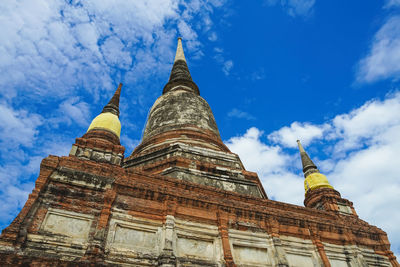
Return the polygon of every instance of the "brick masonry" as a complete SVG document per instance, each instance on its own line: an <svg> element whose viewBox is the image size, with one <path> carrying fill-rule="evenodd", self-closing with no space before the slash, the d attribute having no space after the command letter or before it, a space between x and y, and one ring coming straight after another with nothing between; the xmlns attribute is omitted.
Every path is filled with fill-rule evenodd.
<svg viewBox="0 0 400 267"><path fill-rule="evenodd" d="M309 240L315 247L319 266L329 266L329 261L324 249L324 244L330 244L339 246L353 254L352 248L361 248L372 253L383 262L381 266L390 262L394 266L399 266L390 249L390 245L385 232L359 219L355 214L345 215L338 212L311 209L223 190L155 174L151 174L123 168L117 165L81 159L75 156L63 157L50 156L42 161L40 173L33 191L21 212L8 228L3 230L1 237L1 262L5 265L13 266L26 263L39 266L53 265L66 267L70 263L96 266L118 264L175 266L235 266L230 239L230 231L241 231L251 237L256 234L265 234L265 240L272 240L272 245L266 249L274 247L273 266L288 266L285 249L280 237L293 237L302 240ZM159 251L148 253L134 253L135 247L129 248L132 254L128 257L119 254L110 249L111 222L114 217L129 224L137 220L141 224L153 224L164 232L168 232L168 217L203 226L215 226L217 239L221 242L221 256L220 260L191 257L179 258L172 244L168 247L160 241ZM80 236L72 230L64 235L53 228L46 227L46 217L49 213L58 216L87 222L87 235ZM133 226L126 229L141 229ZM202 240L201 235L197 239Z"/></svg>

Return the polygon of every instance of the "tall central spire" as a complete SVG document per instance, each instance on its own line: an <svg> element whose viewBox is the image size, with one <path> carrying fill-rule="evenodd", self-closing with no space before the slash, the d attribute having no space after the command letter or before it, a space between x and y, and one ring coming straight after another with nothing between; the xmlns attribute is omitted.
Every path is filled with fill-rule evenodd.
<svg viewBox="0 0 400 267"><path fill-rule="evenodd" d="M163 90L163 94L168 93L166 92L172 91L179 88L199 95L199 90L197 86L193 81L185 58L182 44L182 40L179 36L178 40L176 53L174 62L168 83L165 86Z"/></svg>
<svg viewBox="0 0 400 267"><path fill-rule="evenodd" d="M226 145L222 142L216 122L208 102L200 96L197 86L192 80L187 64L183 49L181 38L178 38L176 53L168 83L164 87L163 94L156 100L149 113L142 140L129 157L124 159L124 167L129 169L159 174L190 182L218 188L222 190L230 191L260 198L268 198L256 173L246 171L238 156L232 153Z"/></svg>

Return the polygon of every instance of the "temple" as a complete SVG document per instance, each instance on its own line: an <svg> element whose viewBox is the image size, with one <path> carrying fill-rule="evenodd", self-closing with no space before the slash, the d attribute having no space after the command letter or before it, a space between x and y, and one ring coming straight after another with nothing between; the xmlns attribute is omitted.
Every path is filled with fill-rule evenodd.
<svg viewBox="0 0 400 267"><path fill-rule="evenodd" d="M238 155L232 153L222 141L216 122L209 105L200 95L200 90L193 80L184 54L182 41L179 37L176 54L169 80L150 110L141 142L129 156L124 155L125 148L120 143L119 97L123 91L121 83L110 101L90 124L86 133L75 141L68 156L49 156L42 160L35 187L19 214L0 236L0 266L186 266L270 266L289 267L330 266L335 267L400 266L390 249L390 243L385 232L359 218L351 201L342 198L316 166L298 140L304 175L305 207L269 200L257 174L245 169Z"/></svg>

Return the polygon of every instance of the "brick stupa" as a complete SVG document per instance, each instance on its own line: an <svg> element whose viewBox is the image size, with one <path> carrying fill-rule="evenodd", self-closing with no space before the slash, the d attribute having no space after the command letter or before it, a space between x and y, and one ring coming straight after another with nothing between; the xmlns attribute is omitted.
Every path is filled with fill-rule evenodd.
<svg viewBox="0 0 400 267"><path fill-rule="evenodd" d="M392 252L386 233L360 219L350 201L343 198L329 183L327 178L320 173L299 142L299 146L305 179L305 207L269 200L256 173L246 170L239 157L228 149L222 141L212 112L208 104L200 95L199 87L192 80L183 51L181 39L178 39L178 48L169 81L151 109L141 142L129 157L124 158L124 148L120 143L119 99L121 92L121 84L100 115L95 118L84 135L76 140L69 155L64 157L49 156L42 161L36 184L25 205L13 222L3 230L0 239L0 266L238 266L294 266L298 267L323 266L343 267L372 266L400 266Z"/></svg>

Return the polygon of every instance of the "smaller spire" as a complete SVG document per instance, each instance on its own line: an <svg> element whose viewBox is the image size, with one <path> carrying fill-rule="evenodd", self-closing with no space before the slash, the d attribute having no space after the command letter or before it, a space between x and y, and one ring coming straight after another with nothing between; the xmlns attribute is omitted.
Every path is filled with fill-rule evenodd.
<svg viewBox="0 0 400 267"><path fill-rule="evenodd" d="M178 41L176 53L174 63L178 61L178 60L182 60L186 62L186 61L183 49L182 42L182 38L180 37L178 37Z"/></svg>
<svg viewBox="0 0 400 267"><path fill-rule="evenodd" d="M301 157L303 169L304 176L306 177L310 174L315 172L319 172L318 168L316 166L310 158L304 149L300 142L300 140L297 140L298 145Z"/></svg>
<svg viewBox="0 0 400 267"><path fill-rule="evenodd" d="M300 142L300 140L297 140L302 162L304 177L305 177L304 184L305 194L311 190L313 190L319 188L329 188L333 189L326 177L326 176L320 173L317 167L310 158L304 149Z"/></svg>
<svg viewBox="0 0 400 267"><path fill-rule="evenodd" d="M119 118L119 102L120 98L121 90L123 84L121 82L113 96L109 102L103 109L101 113L105 113L109 112L114 114L118 116Z"/></svg>
<svg viewBox="0 0 400 267"><path fill-rule="evenodd" d="M122 87L122 83L120 83L116 91L111 99L108 104L104 107L102 111L98 116L94 118L89 127L87 131L88 132L92 130L104 130L109 131L116 135L119 142L121 128L121 124L119 120L119 101Z"/></svg>
<svg viewBox="0 0 400 267"><path fill-rule="evenodd" d="M103 109L101 113L94 118L90 124L88 129L82 137L76 139L76 143L71 148L70 156L76 156L80 158L91 160L98 162L103 162L121 166L125 148L120 143L121 124L119 118L119 101L122 87L122 83L120 83L116 91L111 99Z"/></svg>

